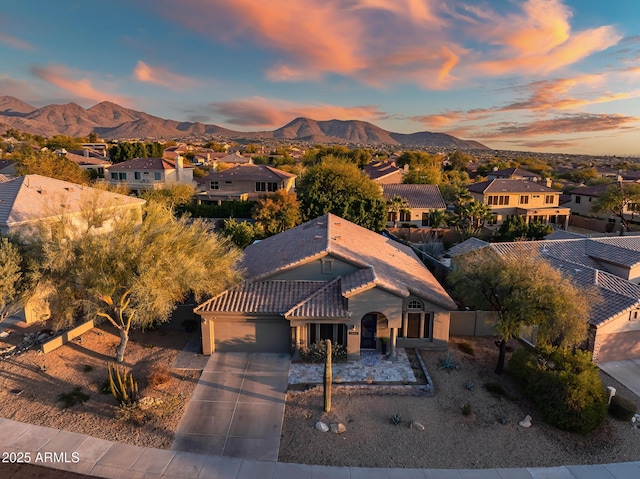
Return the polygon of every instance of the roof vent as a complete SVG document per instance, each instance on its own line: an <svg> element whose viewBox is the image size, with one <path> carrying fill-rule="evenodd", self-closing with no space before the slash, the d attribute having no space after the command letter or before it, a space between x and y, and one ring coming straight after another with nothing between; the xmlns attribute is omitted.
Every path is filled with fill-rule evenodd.
<svg viewBox="0 0 640 479"><path fill-rule="evenodd" d="M314 237L314 241L316 239L322 239L322 236L318 235L315 235Z"/></svg>

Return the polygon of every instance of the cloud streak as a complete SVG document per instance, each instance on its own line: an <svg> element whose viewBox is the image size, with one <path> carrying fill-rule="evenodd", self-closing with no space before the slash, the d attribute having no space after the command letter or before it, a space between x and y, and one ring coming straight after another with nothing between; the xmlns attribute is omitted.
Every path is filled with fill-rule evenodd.
<svg viewBox="0 0 640 479"><path fill-rule="evenodd" d="M44 82L72 95L73 97L96 102L109 101L123 105L129 104L130 100L125 97L113 94L106 90L100 89L94 85L93 81L86 72L79 72L60 65L51 64L47 66L33 65L30 68L30 73Z"/></svg>
<svg viewBox="0 0 640 479"><path fill-rule="evenodd" d="M384 118L388 115L375 106L340 106L325 104L308 104L292 102L284 100L259 97L252 97L240 100L211 103L208 108L211 112L224 118L227 124L244 127L277 128L298 117L307 117L317 120L346 119L356 119L368 121Z"/></svg>
<svg viewBox="0 0 640 479"><path fill-rule="evenodd" d="M139 60L134 70L134 77L137 81L154 84L174 90L184 90L195 86L199 83L195 80L186 76L174 73L167 69L161 67L149 65Z"/></svg>
<svg viewBox="0 0 640 479"><path fill-rule="evenodd" d="M36 49L29 43L25 41L11 35L5 32L0 32L0 43L3 43L13 48L28 51L32 51Z"/></svg>

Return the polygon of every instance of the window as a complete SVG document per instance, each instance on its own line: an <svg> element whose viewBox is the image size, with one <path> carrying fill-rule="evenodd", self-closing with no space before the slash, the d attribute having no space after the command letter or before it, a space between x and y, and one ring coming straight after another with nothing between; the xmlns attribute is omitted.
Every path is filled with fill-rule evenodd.
<svg viewBox="0 0 640 479"><path fill-rule="evenodd" d="M527 195L521 195L520 198L520 204L528 204L529 202L529 196Z"/></svg>
<svg viewBox="0 0 640 479"><path fill-rule="evenodd" d="M580 204L581 202L581 196L576 195L575 198L575 202L576 204Z"/></svg>
<svg viewBox="0 0 640 479"><path fill-rule="evenodd" d="M554 202L554 195L545 195L545 204L553 204Z"/></svg>
<svg viewBox="0 0 640 479"><path fill-rule="evenodd" d="M346 347L346 325L342 324L331 324L311 323L308 327L308 341L310 345L321 340L330 339L333 344L339 344Z"/></svg>
<svg viewBox="0 0 640 479"><path fill-rule="evenodd" d="M213 180L215 181L210 181L210 189L213 190L218 190L219 188L219 184L217 180Z"/></svg>
<svg viewBox="0 0 640 479"><path fill-rule="evenodd" d="M161 179L161 173L159 172L154 172L154 180L156 181L160 181Z"/></svg>
<svg viewBox="0 0 640 479"><path fill-rule="evenodd" d="M407 210L404 210L400 211L400 221L403 222L407 222L411 220L411 212Z"/></svg>
<svg viewBox="0 0 640 479"><path fill-rule="evenodd" d="M430 220L429 213L425 212L423 212L422 215L422 226L430 226Z"/></svg>
<svg viewBox="0 0 640 479"><path fill-rule="evenodd" d="M408 304L407 309L421 310L423 306L422 307L422 302L418 300L411 300Z"/></svg>
<svg viewBox="0 0 640 479"><path fill-rule="evenodd" d="M407 331L406 338L420 338L420 319L421 313L407 313Z"/></svg>
<svg viewBox="0 0 640 479"><path fill-rule="evenodd" d="M118 179L118 173L113 173L112 171L111 176L111 180L117 181Z"/></svg>
<svg viewBox="0 0 640 479"><path fill-rule="evenodd" d="M491 195L493 196L488 196L487 200L487 204L491 206L492 205L509 205L509 196L507 195Z"/></svg>
<svg viewBox="0 0 640 479"><path fill-rule="evenodd" d="M264 191L273 192L277 191L278 187L278 183L276 182L256 182L256 187L255 191L259 192Z"/></svg>
<svg viewBox="0 0 640 479"><path fill-rule="evenodd" d="M140 180L141 178L141 172L136 172L138 171L134 172L134 179L136 180Z"/></svg>
<svg viewBox="0 0 640 479"><path fill-rule="evenodd" d="M425 313L424 327L423 334L423 338L427 339L432 337L431 336L431 328L432 320L431 322L432 314L430 313Z"/></svg>
<svg viewBox="0 0 640 479"><path fill-rule="evenodd" d="M111 180L118 181L122 181L126 180L126 173L124 172L112 172L111 175Z"/></svg>
<svg viewBox="0 0 640 479"><path fill-rule="evenodd" d="M321 260L321 269L323 274L329 274L333 272L333 260L329 259L325 259Z"/></svg>

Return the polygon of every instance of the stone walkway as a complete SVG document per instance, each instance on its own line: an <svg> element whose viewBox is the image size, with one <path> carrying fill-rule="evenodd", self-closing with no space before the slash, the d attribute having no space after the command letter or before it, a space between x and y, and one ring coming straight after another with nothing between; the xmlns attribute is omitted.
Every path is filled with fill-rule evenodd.
<svg viewBox="0 0 640 479"><path fill-rule="evenodd" d="M398 360L392 361L380 354L363 352L361 360L332 364L334 384L347 383L413 383L417 381L404 349L397 348ZM311 364L307 363L291 363L289 375L289 384L319 384L323 383L324 363Z"/></svg>

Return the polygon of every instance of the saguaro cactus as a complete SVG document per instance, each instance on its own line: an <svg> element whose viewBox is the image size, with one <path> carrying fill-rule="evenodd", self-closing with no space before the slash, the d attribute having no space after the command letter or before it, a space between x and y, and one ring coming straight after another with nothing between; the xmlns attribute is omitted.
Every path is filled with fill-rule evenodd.
<svg viewBox="0 0 640 479"><path fill-rule="evenodd" d="M331 341L327 339L326 358L325 362L324 379L324 408L325 412L330 412L331 407L332 369L332 350Z"/></svg>

